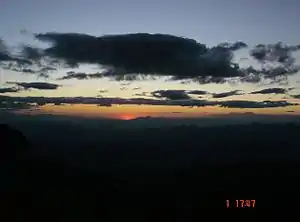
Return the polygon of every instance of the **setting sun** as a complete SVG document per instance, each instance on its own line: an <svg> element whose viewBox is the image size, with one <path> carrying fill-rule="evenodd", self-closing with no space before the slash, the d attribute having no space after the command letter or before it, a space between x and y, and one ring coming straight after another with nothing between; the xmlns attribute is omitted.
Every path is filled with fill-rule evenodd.
<svg viewBox="0 0 300 222"><path fill-rule="evenodd" d="M121 115L120 118L122 120L130 120L135 119L135 116L128 114L123 114L125 115Z"/></svg>

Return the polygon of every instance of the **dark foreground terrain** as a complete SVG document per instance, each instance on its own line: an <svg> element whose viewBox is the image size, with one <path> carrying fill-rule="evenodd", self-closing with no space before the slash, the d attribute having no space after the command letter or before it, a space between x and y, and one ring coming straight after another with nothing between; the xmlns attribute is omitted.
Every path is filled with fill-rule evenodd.
<svg viewBox="0 0 300 222"><path fill-rule="evenodd" d="M108 215L110 221L125 220L129 214L131 221L189 221L196 217L204 219L221 217L221 213L246 211L253 216L243 217L242 221L253 221L253 217L258 218L257 211L275 209L286 210L299 207L300 167L300 126L292 124L260 124L208 127L187 126L134 129L117 129L104 126L85 128L66 123L49 121L39 125L32 123L30 128L24 129L24 122L14 126L22 131L29 143L27 155L21 154L22 158L2 168L3 176L2 201L4 213L26 218L37 219L41 221L58 220L65 217L75 219L81 216L87 221L91 221L98 216ZM233 203L230 209L226 209L226 200L255 200L255 209L237 209Z"/></svg>

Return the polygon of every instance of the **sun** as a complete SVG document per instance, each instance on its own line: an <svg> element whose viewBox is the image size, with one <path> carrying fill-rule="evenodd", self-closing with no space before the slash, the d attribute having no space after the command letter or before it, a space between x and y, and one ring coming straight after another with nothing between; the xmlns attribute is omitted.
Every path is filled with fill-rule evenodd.
<svg viewBox="0 0 300 222"><path fill-rule="evenodd" d="M130 120L135 119L135 116L128 114L123 114L125 115L121 115L120 118L122 120Z"/></svg>

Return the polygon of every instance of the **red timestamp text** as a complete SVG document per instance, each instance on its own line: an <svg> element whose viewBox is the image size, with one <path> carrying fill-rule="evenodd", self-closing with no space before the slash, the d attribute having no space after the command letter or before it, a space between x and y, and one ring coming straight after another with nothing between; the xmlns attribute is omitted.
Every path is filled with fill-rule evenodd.
<svg viewBox="0 0 300 222"><path fill-rule="evenodd" d="M252 199L238 199L240 200L236 199L232 200L227 199L226 201L225 199L225 207L228 208L255 208L256 206L256 200Z"/></svg>

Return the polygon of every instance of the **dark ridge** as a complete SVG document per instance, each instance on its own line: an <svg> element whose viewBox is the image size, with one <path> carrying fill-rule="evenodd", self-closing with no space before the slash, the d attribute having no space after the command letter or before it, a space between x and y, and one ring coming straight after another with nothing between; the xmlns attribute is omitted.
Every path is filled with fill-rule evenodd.
<svg viewBox="0 0 300 222"><path fill-rule="evenodd" d="M13 191L7 199L11 201L11 208L16 214L25 218L43 218L43 221L64 216L71 218L83 217L87 222L108 214L109 221L115 221L126 218L136 221L199 221L198 218L216 218L226 215L233 210L242 210L255 215L255 209L236 209L234 204L231 209L226 209L225 200L231 200L232 205L237 200L255 200L257 209L265 210L272 209L279 210L296 208L299 195L300 179L300 165L298 155L300 128L298 124L260 124L211 127L184 126L155 129L123 129L115 130L108 127L90 130L84 128L76 127L66 124L49 122L43 124L47 137L51 136L51 141L45 141L39 146L47 146L51 149L66 150L66 155L59 158L34 156L24 162ZM69 158L77 151L78 164L69 163ZM81 140L85 132L90 136L93 131L97 140L92 140L89 136L86 141ZM68 150L64 141L66 136L73 141ZM93 166L91 159L98 155L98 168ZM211 161L208 156L218 154L217 161ZM54 132L62 135L55 143L51 143L55 139ZM230 156L238 158L232 161L221 161ZM84 163L80 159L85 154L88 160ZM35 128L35 136L42 130ZM253 217L247 217L248 221L253 221ZM30 139L38 141L39 137ZM264 154L259 156L255 154Z"/></svg>
<svg viewBox="0 0 300 222"><path fill-rule="evenodd" d="M18 159L28 152L29 147L29 143L27 139L23 134L22 132L6 124L0 124L0 133L1 149L0 147L1 160L2 164L4 162L10 161L14 159Z"/></svg>

